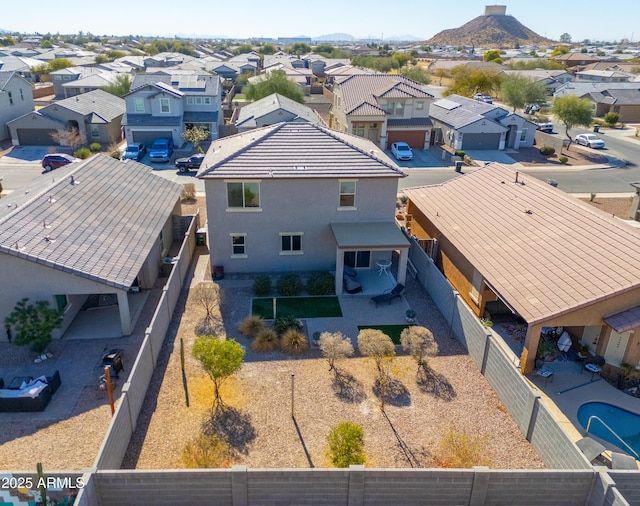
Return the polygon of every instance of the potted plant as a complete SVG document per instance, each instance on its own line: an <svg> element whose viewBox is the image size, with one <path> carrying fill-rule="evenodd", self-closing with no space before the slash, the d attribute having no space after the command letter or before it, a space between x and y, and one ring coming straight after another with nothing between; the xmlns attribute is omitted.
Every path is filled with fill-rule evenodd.
<svg viewBox="0 0 640 506"><path fill-rule="evenodd" d="M415 321L416 316L416 312L412 309L408 309L406 312L406 321L409 323L414 323Z"/></svg>

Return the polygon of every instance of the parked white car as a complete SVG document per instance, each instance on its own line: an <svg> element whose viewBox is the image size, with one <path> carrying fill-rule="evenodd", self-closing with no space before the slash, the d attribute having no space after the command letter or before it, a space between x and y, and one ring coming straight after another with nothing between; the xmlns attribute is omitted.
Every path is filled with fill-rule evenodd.
<svg viewBox="0 0 640 506"><path fill-rule="evenodd" d="M411 147L407 143L403 142L396 142L391 144L391 152L397 160L401 160L408 161L413 159L413 153Z"/></svg>
<svg viewBox="0 0 640 506"><path fill-rule="evenodd" d="M593 134L580 134L576 136L575 141L577 144L586 146L590 148L601 149L605 147L605 142L597 136Z"/></svg>

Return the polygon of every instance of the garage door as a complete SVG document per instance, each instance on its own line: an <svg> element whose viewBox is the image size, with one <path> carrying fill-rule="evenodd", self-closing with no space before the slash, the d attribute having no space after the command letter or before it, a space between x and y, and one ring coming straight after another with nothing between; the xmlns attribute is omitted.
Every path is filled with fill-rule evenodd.
<svg viewBox="0 0 640 506"><path fill-rule="evenodd" d="M463 150L482 149L499 149L499 146L501 134L499 132L494 134L463 134L463 143L462 148Z"/></svg>
<svg viewBox="0 0 640 506"><path fill-rule="evenodd" d="M401 131L388 131L388 142L389 148L392 143L397 142L406 142L410 146L415 149L424 149L425 143L425 130L417 130L413 131L409 130L403 130Z"/></svg>
<svg viewBox="0 0 640 506"><path fill-rule="evenodd" d="M17 129L19 145L26 146L30 145L49 146L57 145L58 143L53 140L52 135L57 133L57 129Z"/></svg>
<svg viewBox="0 0 640 506"><path fill-rule="evenodd" d="M161 138L172 138L172 131L133 131L133 142L139 143L143 143L149 147L151 146L156 139Z"/></svg>

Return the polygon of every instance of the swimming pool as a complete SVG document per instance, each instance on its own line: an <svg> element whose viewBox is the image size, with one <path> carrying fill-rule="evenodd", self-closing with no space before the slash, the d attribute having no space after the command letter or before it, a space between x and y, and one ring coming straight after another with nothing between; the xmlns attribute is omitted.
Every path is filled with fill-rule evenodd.
<svg viewBox="0 0 640 506"><path fill-rule="evenodd" d="M614 405L602 402L588 402L581 405L577 412L577 419L586 430L590 416L597 416L605 423L640 456L640 415ZM615 445L633 456L638 457L632 453L597 419L593 419L588 432Z"/></svg>

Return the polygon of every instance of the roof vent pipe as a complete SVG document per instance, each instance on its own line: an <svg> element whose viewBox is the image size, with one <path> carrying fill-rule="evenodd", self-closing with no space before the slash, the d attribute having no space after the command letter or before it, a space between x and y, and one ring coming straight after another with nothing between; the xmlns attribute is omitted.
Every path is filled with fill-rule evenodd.
<svg viewBox="0 0 640 506"><path fill-rule="evenodd" d="M515 176L515 183L519 183L518 176L519 178L519 173L520 172L516 171Z"/></svg>

